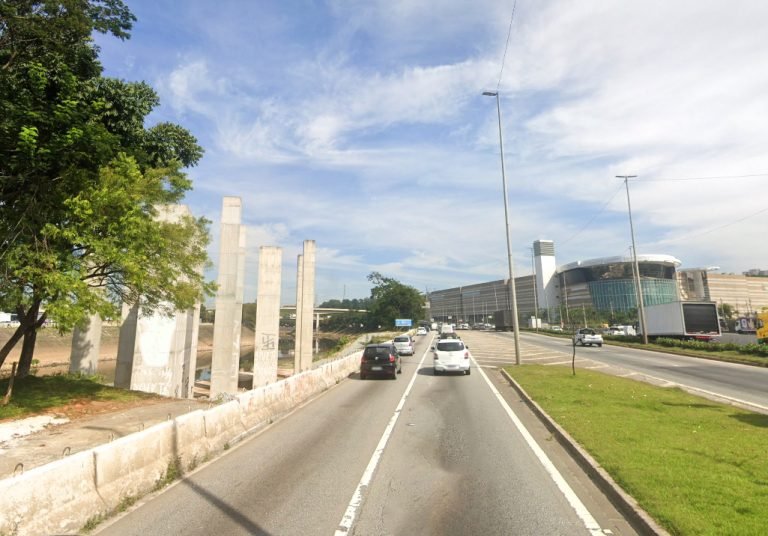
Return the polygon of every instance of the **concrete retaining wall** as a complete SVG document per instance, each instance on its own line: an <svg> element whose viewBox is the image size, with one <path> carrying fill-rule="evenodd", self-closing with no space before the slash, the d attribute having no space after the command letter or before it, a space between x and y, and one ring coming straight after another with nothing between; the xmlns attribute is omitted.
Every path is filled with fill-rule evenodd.
<svg viewBox="0 0 768 536"><path fill-rule="evenodd" d="M255 390L239 394L235 399L207 410L198 410L94 448L33 469L18 476L0 480L0 534L29 535L78 532L90 519L111 514L125 500L139 497L154 490L164 479L170 467L178 463L182 471L190 470L203 461L214 457L266 424L272 422L307 400L343 380L358 369L361 352L357 351L342 358L327 362L319 367Z"/></svg>

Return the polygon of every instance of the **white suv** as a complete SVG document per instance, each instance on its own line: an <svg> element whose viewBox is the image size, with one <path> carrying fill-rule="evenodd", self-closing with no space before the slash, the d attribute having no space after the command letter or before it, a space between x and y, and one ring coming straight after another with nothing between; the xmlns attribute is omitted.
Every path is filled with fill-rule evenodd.
<svg viewBox="0 0 768 536"><path fill-rule="evenodd" d="M468 349L460 339L440 339L432 349L434 353L433 363L434 375L436 376L442 373L451 371L460 372L470 375L470 355Z"/></svg>

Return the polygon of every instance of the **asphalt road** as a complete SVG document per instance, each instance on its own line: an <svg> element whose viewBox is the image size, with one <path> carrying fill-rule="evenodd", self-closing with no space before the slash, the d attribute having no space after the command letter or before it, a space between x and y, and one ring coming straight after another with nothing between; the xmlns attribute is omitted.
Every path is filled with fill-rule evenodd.
<svg viewBox="0 0 768 536"><path fill-rule="evenodd" d="M619 367L625 370L667 382L696 390L702 394L718 396L764 412L768 412L768 368L737 364L611 345L600 347L576 347L577 359L588 359L596 362ZM521 340L540 348L560 353L570 358L572 351L571 341L567 339L529 333L521 333ZM496 333L488 336L503 337L507 345L512 345L512 333Z"/></svg>
<svg viewBox="0 0 768 536"><path fill-rule="evenodd" d="M180 534L193 535L423 534L448 535L485 534L546 535L631 534L635 532L536 420L495 369L473 366L471 375L432 376L429 336L418 338L416 356L404 358L402 375L396 380L361 380L355 375L253 437L102 527L98 534L113 535Z"/></svg>

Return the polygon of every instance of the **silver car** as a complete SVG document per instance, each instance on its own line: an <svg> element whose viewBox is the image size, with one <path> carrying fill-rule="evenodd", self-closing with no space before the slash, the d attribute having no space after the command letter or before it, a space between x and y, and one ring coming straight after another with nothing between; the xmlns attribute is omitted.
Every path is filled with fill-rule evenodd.
<svg viewBox="0 0 768 536"><path fill-rule="evenodd" d="M398 354L403 355L414 355L414 344L412 338L408 335L402 335L400 336L396 336L393 340L394 346L396 347Z"/></svg>

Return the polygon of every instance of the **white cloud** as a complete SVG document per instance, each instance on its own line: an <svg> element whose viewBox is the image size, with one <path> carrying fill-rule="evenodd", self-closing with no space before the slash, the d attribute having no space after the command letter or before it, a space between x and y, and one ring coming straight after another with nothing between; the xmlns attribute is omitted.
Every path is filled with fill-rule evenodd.
<svg viewBox="0 0 768 536"><path fill-rule="evenodd" d="M262 56L222 55L222 50L253 39L253 35L226 35L227 24L218 20L205 38L224 41L178 51L178 65L162 79L163 99L185 120L192 120L209 152L195 185L202 196L242 195L251 235L289 245L295 255L304 237L318 240L319 280L336 289L376 269L424 286L461 284L504 277L506 262L495 103L479 92L496 87L511 8L507 2L449 0L436 10L433 3L417 0L358 2L335 0L327 13L313 4L318 27L302 41L295 29L314 27L293 8L270 8L263 24L273 51L261 47ZM625 253L630 240L624 192L618 174L640 175L631 185L633 214L639 247L680 257L685 264L719 264L735 272L764 263L758 230L765 214L737 221L766 207L765 178L700 181L654 181L659 179L768 172L768 70L761 69L768 47L762 26L768 12L768 3L749 1L727 6L715 1L609 3L591 2L519 2L500 91L514 258L519 274L529 271L528 247L537 238L554 239L559 262ZM457 246L447 252L440 236ZM238 12L230 3L222 16Z"/></svg>

